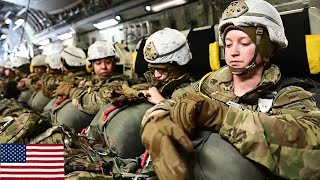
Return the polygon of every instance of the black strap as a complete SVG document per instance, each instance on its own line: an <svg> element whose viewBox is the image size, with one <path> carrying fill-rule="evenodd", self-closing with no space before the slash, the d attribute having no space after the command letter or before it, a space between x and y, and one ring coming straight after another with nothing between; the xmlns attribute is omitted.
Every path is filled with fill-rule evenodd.
<svg viewBox="0 0 320 180"><path fill-rule="evenodd" d="M293 77L281 77L281 78L278 83L274 86L274 90L278 91L286 87L291 86L298 86L304 88L306 90L308 90L312 88L320 88L320 83L314 80L310 79L305 79Z"/></svg>
<svg viewBox="0 0 320 180"><path fill-rule="evenodd" d="M309 78L307 79L298 78L294 77L281 77L280 81L274 86L274 90L278 92L279 91L284 88L290 86L297 86L301 87L306 90L310 92L314 93L314 95L313 97L318 107L320 108L320 82L314 80Z"/></svg>

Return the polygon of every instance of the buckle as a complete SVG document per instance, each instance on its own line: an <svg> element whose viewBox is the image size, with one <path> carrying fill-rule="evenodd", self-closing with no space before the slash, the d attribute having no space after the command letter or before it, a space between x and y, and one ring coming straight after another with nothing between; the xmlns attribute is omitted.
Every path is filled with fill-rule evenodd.
<svg viewBox="0 0 320 180"><path fill-rule="evenodd" d="M261 27L257 27L256 31L256 35L262 35L263 33L263 28Z"/></svg>

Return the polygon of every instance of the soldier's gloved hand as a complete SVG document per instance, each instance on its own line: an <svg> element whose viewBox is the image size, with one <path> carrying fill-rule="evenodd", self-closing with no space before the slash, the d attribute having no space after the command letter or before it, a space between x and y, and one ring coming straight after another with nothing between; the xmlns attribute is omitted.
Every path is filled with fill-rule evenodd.
<svg viewBox="0 0 320 180"><path fill-rule="evenodd" d="M27 78L39 78L39 74L37 73L32 73L28 75Z"/></svg>
<svg viewBox="0 0 320 180"><path fill-rule="evenodd" d="M168 111L160 110L156 110L161 112L159 113L154 113L146 123L142 131L142 142L149 153L151 155L154 166L159 179L162 180L172 180L187 179L188 174L187 168L184 162L181 158L178 151L177 152L177 147L180 146L188 153L192 151L193 147L191 142L187 135L178 125L171 121Z"/></svg>
<svg viewBox="0 0 320 180"><path fill-rule="evenodd" d="M185 132L187 132L189 136L195 135L199 129L212 130L219 130L226 115L229 109L229 107L223 103L219 101L214 100L198 95L190 95L186 96L175 103L170 110L170 115L173 121L181 126Z"/></svg>
<svg viewBox="0 0 320 180"><path fill-rule="evenodd" d="M55 88L57 89L53 91L53 95L54 97L57 96L68 96L70 92L71 88L73 88L73 84L66 82L61 82L57 88Z"/></svg>
<svg viewBox="0 0 320 180"><path fill-rule="evenodd" d="M20 90L21 91L25 89L26 89L26 84L27 78L24 78L22 79L17 83L16 88Z"/></svg>

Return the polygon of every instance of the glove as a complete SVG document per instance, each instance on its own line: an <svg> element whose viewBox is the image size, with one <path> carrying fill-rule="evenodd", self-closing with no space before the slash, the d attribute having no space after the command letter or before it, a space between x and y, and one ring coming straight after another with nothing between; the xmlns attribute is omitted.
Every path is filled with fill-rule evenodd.
<svg viewBox="0 0 320 180"><path fill-rule="evenodd" d="M39 74L37 73L32 73L28 75L27 78L39 78Z"/></svg>
<svg viewBox="0 0 320 180"><path fill-rule="evenodd" d="M145 98L143 93L134 89L130 88L127 84L122 84L120 88L120 86L112 86L112 88L110 87L111 94L110 101L113 105L124 104L128 102L146 102Z"/></svg>
<svg viewBox="0 0 320 180"><path fill-rule="evenodd" d="M69 94L72 87L73 89L73 85L69 83L65 82L61 82L57 88L57 89L53 91L53 97L58 96L69 96Z"/></svg>
<svg viewBox="0 0 320 180"><path fill-rule="evenodd" d="M190 95L181 99L174 104L171 109L170 112L171 119L176 123L180 125L184 131L188 133L189 137L191 137L197 133L197 130L202 129L214 131L215 130L219 130L226 115L229 109L229 107L223 103L219 101L214 100L198 95Z"/></svg>
<svg viewBox="0 0 320 180"><path fill-rule="evenodd" d="M152 161L159 179L162 180L172 180L187 179L188 175L187 174L188 171L184 162L179 155L179 153L177 150L177 145L181 146L185 152L190 153L193 149L192 143L186 134L178 125L171 121L168 111L163 111L155 115L150 118L143 128L141 138L142 138L142 142L148 151L152 158Z"/></svg>
<svg viewBox="0 0 320 180"><path fill-rule="evenodd" d="M141 99L145 98L144 94L141 92L129 87L127 84L122 84L122 91L125 96L129 98L127 99L131 99L135 100L137 99Z"/></svg>
<svg viewBox="0 0 320 180"><path fill-rule="evenodd" d="M17 83L16 88L21 91L25 89L26 89L26 84L27 78L24 78L22 79Z"/></svg>

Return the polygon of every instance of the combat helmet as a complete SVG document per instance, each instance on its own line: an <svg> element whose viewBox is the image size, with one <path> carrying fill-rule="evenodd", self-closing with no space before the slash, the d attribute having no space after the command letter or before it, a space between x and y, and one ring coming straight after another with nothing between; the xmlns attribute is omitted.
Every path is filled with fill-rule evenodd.
<svg viewBox="0 0 320 180"><path fill-rule="evenodd" d="M3 67L7 69L14 70L12 66L12 62L11 61L7 61L5 62Z"/></svg>
<svg viewBox="0 0 320 180"><path fill-rule="evenodd" d="M149 64L148 65L150 71L144 73L145 76L150 85L157 87L160 92L163 92L174 84L178 84L183 81L189 78L189 74L187 72L187 64L192 58L191 52L186 38L182 33L177 30L169 28L165 28L162 30L160 30L154 33L147 39L143 50L144 58ZM168 72L168 76L166 80L162 81L157 80L154 76L154 69L167 69L164 71Z"/></svg>
<svg viewBox="0 0 320 180"><path fill-rule="evenodd" d="M15 58L14 58L12 62L12 66L16 71L17 74L19 74L19 76L25 76L25 75L30 73L30 60L29 62L28 58L22 57L17 57Z"/></svg>
<svg viewBox="0 0 320 180"><path fill-rule="evenodd" d="M8 60L0 60L0 67L4 67L5 69L5 64L6 64Z"/></svg>
<svg viewBox="0 0 320 180"><path fill-rule="evenodd" d="M273 53L275 49L287 47L288 43L286 38L283 24L280 16L277 10L269 3L263 0L241 0L232 2L225 10L222 15L219 25L219 38L220 44L224 44L224 39L227 32L231 29L239 29L245 32L252 39L256 46L256 51L254 56L250 63L247 67L243 68L229 68L233 73L240 74L246 74L253 69L261 65L256 63L256 59L258 52L262 55L264 62L262 64L266 64Z"/></svg>
<svg viewBox="0 0 320 180"><path fill-rule="evenodd" d="M46 63L45 61L46 57L45 55L39 55L35 56L34 58L32 58L30 66L30 72L34 72L34 67L41 67L41 66L45 68L47 64Z"/></svg>
<svg viewBox="0 0 320 180"><path fill-rule="evenodd" d="M88 49L88 61L92 61L104 58L113 57L114 57L114 60L119 61L119 57L113 45L113 44L103 41L96 41L95 43L91 45Z"/></svg>
<svg viewBox="0 0 320 180"><path fill-rule="evenodd" d="M46 56L44 55L38 55L34 57L31 61L31 66L34 66L32 67L37 66L46 66L46 61L45 63Z"/></svg>
<svg viewBox="0 0 320 180"><path fill-rule="evenodd" d="M149 37L146 41L143 52L144 52L144 59L148 62L152 64L174 63L174 62L181 66L186 65L190 61L192 57L190 49L185 36L180 32L174 29L168 28L164 28L164 29L156 32Z"/></svg>
<svg viewBox="0 0 320 180"><path fill-rule="evenodd" d="M30 63L30 62L27 58L23 57L17 57L15 58L14 58L12 62L12 66L13 68L17 68L22 66L25 65L29 65Z"/></svg>
<svg viewBox="0 0 320 180"><path fill-rule="evenodd" d="M66 48L60 53L60 54L63 61L69 66L74 67L85 66L85 60L86 56L85 52L81 49L77 47L71 46Z"/></svg>
<svg viewBox="0 0 320 180"><path fill-rule="evenodd" d="M56 70L60 69L61 63L62 65L61 59L61 55L59 54L54 54L47 56L45 60L46 64L48 64L51 69L56 69Z"/></svg>

